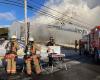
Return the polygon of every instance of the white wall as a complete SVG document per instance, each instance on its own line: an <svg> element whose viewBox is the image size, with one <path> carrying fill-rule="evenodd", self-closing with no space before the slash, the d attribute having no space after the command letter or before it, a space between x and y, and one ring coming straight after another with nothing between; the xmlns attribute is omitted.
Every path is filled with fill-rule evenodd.
<svg viewBox="0 0 100 80"><path fill-rule="evenodd" d="M76 39L77 40L78 40L82 38L82 33L78 33L69 31L59 30L55 28L52 26L51 25L51 29L50 27L49 29L47 24L35 24L32 26L31 27L30 31L31 29L31 35L34 36L34 37L36 41L39 41L43 42L48 40L51 35L53 36L56 42L56 43L69 44L74 44ZM65 29L73 29L77 28L81 30L83 29L76 26L68 24L66 24L66 25L62 27Z"/></svg>
<svg viewBox="0 0 100 80"><path fill-rule="evenodd" d="M16 21L14 22L13 22L9 28L9 39L12 35L16 35L18 39L20 39L21 31L21 27L24 27L24 24L20 22Z"/></svg>

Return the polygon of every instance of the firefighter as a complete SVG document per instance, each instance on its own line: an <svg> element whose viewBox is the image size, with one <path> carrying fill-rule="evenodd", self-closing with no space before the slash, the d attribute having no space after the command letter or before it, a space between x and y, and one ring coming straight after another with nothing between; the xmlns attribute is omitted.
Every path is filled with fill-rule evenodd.
<svg viewBox="0 0 100 80"><path fill-rule="evenodd" d="M52 37L50 37L48 42L47 45L48 46L54 46L55 45L54 38ZM53 65L53 61L52 54L49 54L48 53L49 63L48 62L49 66L52 66ZM47 51L49 53L50 49L49 47Z"/></svg>
<svg viewBox="0 0 100 80"><path fill-rule="evenodd" d="M6 70L8 74L15 74L16 72L16 63L17 51L19 48L18 41L17 43L17 38L14 34L11 38L10 42L8 42L8 44L6 46L7 51L5 57L5 58L7 62Z"/></svg>
<svg viewBox="0 0 100 80"><path fill-rule="evenodd" d="M31 37L30 39L29 37L29 42L27 46L26 47L25 51L26 55L25 59L26 67L26 71L28 75L31 75L32 73L33 66L34 68L34 72L35 70L36 74L40 74L41 72L39 61L39 58L36 54L36 50L40 50L40 48L35 44L34 40L35 39ZM33 65L32 67L32 63L33 61Z"/></svg>
<svg viewBox="0 0 100 80"><path fill-rule="evenodd" d="M77 40L75 40L75 52L77 52L77 48L78 44Z"/></svg>
<svg viewBox="0 0 100 80"><path fill-rule="evenodd" d="M83 41L79 40L79 55L83 54L82 53L82 42Z"/></svg>
<svg viewBox="0 0 100 80"><path fill-rule="evenodd" d="M55 45L54 38L52 37L50 37L48 42L47 45L48 46L54 46Z"/></svg>

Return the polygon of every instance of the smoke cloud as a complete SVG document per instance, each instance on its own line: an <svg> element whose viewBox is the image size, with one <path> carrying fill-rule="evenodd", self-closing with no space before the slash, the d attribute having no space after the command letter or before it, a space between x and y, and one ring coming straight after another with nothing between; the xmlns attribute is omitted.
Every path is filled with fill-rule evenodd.
<svg viewBox="0 0 100 80"><path fill-rule="evenodd" d="M48 2L44 5L48 7L49 8L43 7L42 6L42 10L49 14L50 14L57 17L57 18L61 18L59 19L64 18L66 20L78 23L79 24L84 25L89 28L91 29L92 28L95 26L100 24L99 22L100 20L100 15L99 17L100 11L100 0L48 0ZM44 24L53 24L58 23L56 22L58 21L53 18L47 16L49 15L38 13L36 18L34 20L34 17L32 23L35 24L33 23ZM72 18L74 19L71 19Z"/></svg>

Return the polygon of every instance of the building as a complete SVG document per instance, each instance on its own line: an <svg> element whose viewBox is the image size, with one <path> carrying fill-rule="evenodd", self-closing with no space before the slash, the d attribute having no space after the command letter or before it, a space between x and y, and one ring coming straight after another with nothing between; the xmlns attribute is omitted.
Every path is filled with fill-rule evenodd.
<svg viewBox="0 0 100 80"><path fill-rule="evenodd" d="M25 36L24 33L25 35L25 30L24 23L21 21L14 21L9 28L9 39L12 35L16 35L18 39L20 39L24 37Z"/></svg>
<svg viewBox="0 0 100 80"><path fill-rule="evenodd" d="M8 39L8 34L9 32L8 27L1 27L0 30L0 40L1 38Z"/></svg>
<svg viewBox="0 0 100 80"><path fill-rule="evenodd" d="M87 32L87 29L79 27L75 25L66 23L65 25L56 24L56 25L41 24L37 23L31 23L29 31L30 36L33 37L34 37L35 41L43 43L46 43L49 39L50 36L53 36L55 40L55 43L58 44L64 45L66 44L70 45L74 45L75 41L76 40L77 40L81 39L83 35L87 34L88 30ZM25 36L25 27L24 23L19 21L14 21L16 22L13 22L9 30L10 30L9 36L11 36L15 34L16 36L17 34L18 39L22 39L20 38Z"/></svg>

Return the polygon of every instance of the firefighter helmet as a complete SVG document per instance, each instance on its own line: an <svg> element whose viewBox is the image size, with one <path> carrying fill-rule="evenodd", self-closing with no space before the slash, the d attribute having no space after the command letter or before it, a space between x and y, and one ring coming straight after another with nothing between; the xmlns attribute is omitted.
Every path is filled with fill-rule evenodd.
<svg viewBox="0 0 100 80"><path fill-rule="evenodd" d="M15 35L14 35L10 38L15 39L18 37Z"/></svg>
<svg viewBox="0 0 100 80"><path fill-rule="evenodd" d="M52 40L55 38L51 37L48 39Z"/></svg>

